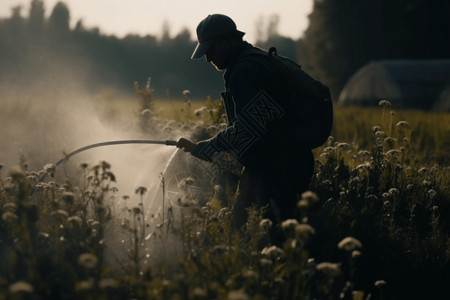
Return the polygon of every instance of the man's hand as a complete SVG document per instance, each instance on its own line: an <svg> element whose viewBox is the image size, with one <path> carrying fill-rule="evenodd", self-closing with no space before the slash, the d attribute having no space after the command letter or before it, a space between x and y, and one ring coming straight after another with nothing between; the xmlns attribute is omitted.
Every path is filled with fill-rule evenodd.
<svg viewBox="0 0 450 300"><path fill-rule="evenodd" d="M217 152L210 141L208 140L204 140L206 141L201 141L195 144L195 147L190 151L193 156L205 161L211 162L213 159L213 155Z"/></svg>
<svg viewBox="0 0 450 300"><path fill-rule="evenodd" d="M186 152L190 152L193 156L205 161L211 162L215 154L220 151L215 145L212 139L210 140L206 140L195 143L189 140L184 138L180 138L177 142L176 146L183 149Z"/></svg>
<svg viewBox="0 0 450 300"><path fill-rule="evenodd" d="M185 138L180 138L177 142L176 146L179 148L181 148L186 152L191 152L194 148L196 145L197 144Z"/></svg>

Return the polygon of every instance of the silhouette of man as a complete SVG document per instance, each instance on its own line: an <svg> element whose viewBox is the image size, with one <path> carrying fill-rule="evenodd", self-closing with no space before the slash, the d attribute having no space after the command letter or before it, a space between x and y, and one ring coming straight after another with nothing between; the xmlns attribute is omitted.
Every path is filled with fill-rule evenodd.
<svg viewBox="0 0 450 300"><path fill-rule="evenodd" d="M262 51L243 40L244 32L238 31L233 20L226 15L214 14L208 16L198 24L197 31L198 43L191 58L196 59L204 56L219 71L223 71L225 90L222 95L228 121L227 128L210 139L197 142L191 151L192 155L203 160L211 161L219 156L222 151L230 151L243 166L232 211L232 226L239 231L248 219L247 208L253 205L259 208L267 207L265 216L271 219L275 225L288 218L292 218L296 207L298 194L303 192L307 187L313 174L314 158L311 150L294 139L289 133L289 127L293 120L286 114L285 95L285 83L276 69L266 62L260 61L253 55L251 59L245 54L255 51Z"/></svg>

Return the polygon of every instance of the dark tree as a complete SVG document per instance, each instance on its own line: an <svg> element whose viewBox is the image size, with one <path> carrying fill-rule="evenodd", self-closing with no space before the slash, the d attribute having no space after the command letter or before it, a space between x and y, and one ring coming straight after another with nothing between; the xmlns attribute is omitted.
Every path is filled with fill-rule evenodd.
<svg viewBox="0 0 450 300"><path fill-rule="evenodd" d="M300 52L301 59L308 70L331 87L332 93L336 97L349 77L360 67L371 60L376 59L405 58L412 59L439 58L450 58L450 2L445 0L363 0L359 1L349 0L336 1L332 0L315 0L313 10L309 17L310 21Z"/></svg>
<svg viewBox="0 0 450 300"><path fill-rule="evenodd" d="M53 9L49 19L49 26L50 30L56 33L65 34L69 32L70 17L70 13L68 8L66 4L62 2L58 2Z"/></svg>

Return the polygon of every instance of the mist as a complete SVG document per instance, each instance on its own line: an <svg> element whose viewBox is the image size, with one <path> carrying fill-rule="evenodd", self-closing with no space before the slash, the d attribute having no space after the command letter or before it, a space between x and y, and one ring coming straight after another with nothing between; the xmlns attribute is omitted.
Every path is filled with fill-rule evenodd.
<svg viewBox="0 0 450 300"><path fill-rule="evenodd" d="M50 21L49 26L40 17L40 10L35 10L28 20L22 18L19 11L9 19L0 22L0 31L5 47L0 47L0 108L0 178L9 177L9 169L19 164L31 172L42 170L45 165L54 164L74 150L96 143L116 140L137 139L176 140L181 137L189 137L193 128L184 128L177 123L169 132L162 129L168 124L152 117L152 131L144 133L140 123L142 108L133 86L134 81L142 81L153 75L152 85L159 94L171 95L166 86L174 87L181 93L183 89L191 89L191 83L174 78L173 73L189 80L210 77L190 70L183 72L176 68L182 65L172 58L189 62L189 54L193 49L188 36L178 36L178 42L185 41L182 48L186 55L168 55L164 47L157 48L152 38L120 40L101 36L98 32L86 30L81 26L73 31ZM203 165L189 154L172 146L143 144L107 146L91 149L75 155L57 167L53 178L48 177L44 180L82 188L85 181L81 164L87 164L91 167L104 161L110 164L115 180L110 187L117 187L114 197L106 196L112 215L104 231L108 258L116 267L129 261L127 251L130 240L130 230L122 230L119 222L124 219L133 219L129 212L141 202L145 219L144 227L148 226L145 251L156 261L175 261L169 252L160 250L163 243L177 255L180 249L179 242L175 237L158 233L167 220L170 205L176 222L183 209L171 201L183 197L183 192L179 192L179 181L186 177L210 177L202 170L191 170L189 164ZM162 177L174 196L172 200L165 196L161 187ZM169 48L180 49L180 45L167 40ZM142 187L147 191L141 196L135 191ZM156 63L165 59L170 63ZM58 13L64 15L64 6ZM142 41L146 47L138 47ZM159 73L162 67L165 73ZM30 27L32 21L37 23Z"/></svg>

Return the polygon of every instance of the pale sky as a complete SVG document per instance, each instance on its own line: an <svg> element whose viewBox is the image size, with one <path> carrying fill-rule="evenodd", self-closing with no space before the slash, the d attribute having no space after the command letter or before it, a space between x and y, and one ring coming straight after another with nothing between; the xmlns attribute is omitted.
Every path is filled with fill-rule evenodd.
<svg viewBox="0 0 450 300"><path fill-rule="evenodd" d="M157 35L161 33L164 21L167 21L170 26L170 32L172 36L180 32L183 27L188 28L195 38L195 29L198 23L210 13L221 13L230 16L236 23L239 30L246 32L246 40L254 43L257 36L257 22L264 19L262 30L265 31L267 21L271 16L277 14L280 18L278 28L279 34L296 39L302 35L308 24L308 16L312 9L313 0L231 0L225 1L209 0L82 0L63 0L67 5L71 14L71 26L81 19L86 28L98 27L103 34L113 34L120 37L130 33L142 35ZM27 17L31 0L0 0L0 18L11 17L11 8L19 5L23 5L22 16ZM47 17L51 12L54 6L59 0L44 0Z"/></svg>

